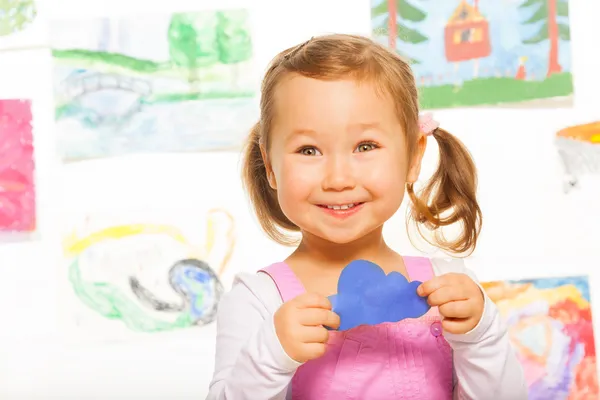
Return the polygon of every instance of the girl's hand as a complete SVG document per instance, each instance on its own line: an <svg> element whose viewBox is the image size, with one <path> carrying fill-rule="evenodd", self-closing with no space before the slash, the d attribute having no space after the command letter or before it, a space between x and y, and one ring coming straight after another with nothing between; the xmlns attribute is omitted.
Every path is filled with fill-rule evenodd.
<svg viewBox="0 0 600 400"><path fill-rule="evenodd" d="M322 356L326 350L326 344L329 337L329 332L324 326L336 329L340 326L340 317L332 311L331 302L326 297L313 293L304 293L283 304L274 315L275 329L280 342L287 355L296 361L302 363Z"/></svg>
<svg viewBox="0 0 600 400"><path fill-rule="evenodd" d="M449 273L434 278L422 284L418 287L417 292L421 297L426 297L429 304L433 307L437 306L440 314L445 318L442 321L442 326L445 331L454 334L463 334L472 330L479 322L482 316L484 307L484 297L480 288L468 275L459 273Z"/></svg>

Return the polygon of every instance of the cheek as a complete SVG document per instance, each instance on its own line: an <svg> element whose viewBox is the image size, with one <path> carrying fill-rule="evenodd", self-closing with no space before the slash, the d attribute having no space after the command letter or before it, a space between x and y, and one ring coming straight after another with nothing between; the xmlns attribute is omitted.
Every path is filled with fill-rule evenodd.
<svg viewBox="0 0 600 400"><path fill-rule="evenodd" d="M278 197L280 205L284 212L292 212L302 207L318 183L319 174L312 168L290 160L283 160L276 172L276 176L278 189Z"/></svg>
<svg viewBox="0 0 600 400"><path fill-rule="evenodd" d="M380 160L376 163L371 163L368 168L364 168L364 180L366 186L378 197L387 197L394 198L403 196L406 181L407 167L406 163L399 157L397 158L390 154L388 156Z"/></svg>
<svg viewBox="0 0 600 400"><path fill-rule="evenodd" d="M382 162L372 168L369 168L365 173L364 185L371 194L377 203L376 212L381 219L386 220L390 218L397 212L401 205L404 198L406 178L406 165L402 162L390 157L386 162Z"/></svg>

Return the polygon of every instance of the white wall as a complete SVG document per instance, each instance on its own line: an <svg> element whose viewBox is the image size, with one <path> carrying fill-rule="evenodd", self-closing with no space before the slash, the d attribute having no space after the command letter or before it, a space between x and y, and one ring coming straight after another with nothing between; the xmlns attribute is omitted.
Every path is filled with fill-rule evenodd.
<svg viewBox="0 0 600 400"><path fill-rule="evenodd" d="M162 398L179 399L204 398L212 372L214 326L135 342L73 342L63 333L59 309L65 277L60 260L59 228L63 217L84 207L137 207L149 196L155 204L193 212L194 206L216 182L230 182L228 193L212 193L212 200L236 209L240 240L230 271L254 270L285 255L288 250L275 246L260 234L243 200L238 181L238 155L225 153L143 157L61 167L56 157L53 137L50 58L43 50L0 54L0 98L31 98L34 102L39 213L39 234L35 241L0 244L0 305L4 321L0 330L0 399L113 399ZM445 111L435 114L444 126L462 138L473 152L480 171L480 192L485 224L479 248L469 262L482 279L588 273L594 288L599 282L600 244L600 177L585 179L581 189L565 196L562 190L562 174L553 142L554 131L570 124L599 119L600 61L594 39L600 36L600 7L596 3L571 0L571 22L576 101L574 110L481 109ZM370 33L369 0L306 0L302 2L282 0L247 0L255 8L255 33L258 73L263 70L270 58L280 49L324 32ZM110 0L99 2L79 0L46 0L41 3L48 16L73 16L190 10L211 6L210 1L172 0L164 3L135 0ZM402 253L416 253L407 240L401 212L387 227L386 235ZM428 152L424 174L432 170L436 152ZM247 4L242 0L221 2L233 6ZM136 181L135 195L127 190ZM189 195L173 196L184 188ZM103 179L102 187L94 183Z"/></svg>

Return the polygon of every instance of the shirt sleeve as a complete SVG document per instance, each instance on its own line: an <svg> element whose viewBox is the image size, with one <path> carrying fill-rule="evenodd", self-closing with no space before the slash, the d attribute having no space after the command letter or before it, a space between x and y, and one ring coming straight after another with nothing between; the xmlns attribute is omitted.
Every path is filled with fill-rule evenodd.
<svg viewBox="0 0 600 400"><path fill-rule="evenodd" d="M465 334L452 334L444 331L444 335L453 350L454 370L456 378L454 393L454 400L526 400L528 396L528 390L523 369L517 357L509 338L507 327L495 305L489 298L481 286L479 286L484 296L484 309L482 317L475 328ZM476 276L462 265L461 268L440 268L440 274L451 272L465 273L479 285Z"/></svg>
<svg viewBox="0 0 600 400"><path fill-rule="evenodd" d="M272 314L268 308L254 292L265 290L272 290L268 286L264 288L256 287L254 291L243 281L238 281L231 290L221 299L218 310L215 367L213 378L210 385L207 400L281 400L285 399L288 386L299 364L287 355L281 345L276 334ZM264 277L253 277L254 283L266 283L263 278L270 279L263 273Z"/></svg>

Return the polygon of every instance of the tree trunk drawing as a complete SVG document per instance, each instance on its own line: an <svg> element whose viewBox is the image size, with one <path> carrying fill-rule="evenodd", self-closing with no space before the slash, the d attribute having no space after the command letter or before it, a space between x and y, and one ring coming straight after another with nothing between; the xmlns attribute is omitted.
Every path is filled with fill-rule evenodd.
<svg viewBox="0 0 600 400"><path fill-rule="evenodd" d="M533 14L522 23L527 24L535 24L540 26L539 31L534 35L522 41L525 44L538 44L546 40L549 42L547 77L563 71L562 67L559 63L559 40L570 41L570 28L567 20L569 15L568 8L568 0L526 0L518 7L522 9L534 9ZM560 16L563 20L558 20Z"/></svg>
<svg viewBox="0 0 600 400"><path fill-rule="evenodd" d="M388 26L389 48L396 50L397 25L397 21L396 17L397 15L396 4L396 0L388 0L388 12L389 17Z"/></svg>
<svg viewBox="0 0 600 400"><path fill-rule="evenodd" d="M376 35L387 39L388 47L394 50L414 65L420 62L403 53L403 50L398 49L398 45L403 43L412 44L419 44L428 41L428 37L415 28L412 28L404 24L408 21L413 24L422 22L426 19L427 14L418 8L411 4L409 0L381 0L378 4L372 7L371 12L371 18L374 23L373 29ZM375 22L373 21L383 16L380 21Z"/></svg>
<svg viewBox="0 0 600 400"><path fill-rule="evenodd" d="M168 34L169 51L173 65L185 71L187 80L189 85L189 92L193 94L198 94L200 90L200 69L210 67L218 62L219 57L216 40L216 32L214 28L214 23L216 20L216 12L199 12L197 13L181 13L173 14L169 26L167 34Z"/></svg>
<svg viewBox="0 0 600 400"><path fill-rule="evenodd" d="M557 0L548 0L548 35L550 47L549 52L547 78L553 74L562 72L562 68L559 63L558 57L559 47L559 35L557 19Z"/></svg>

